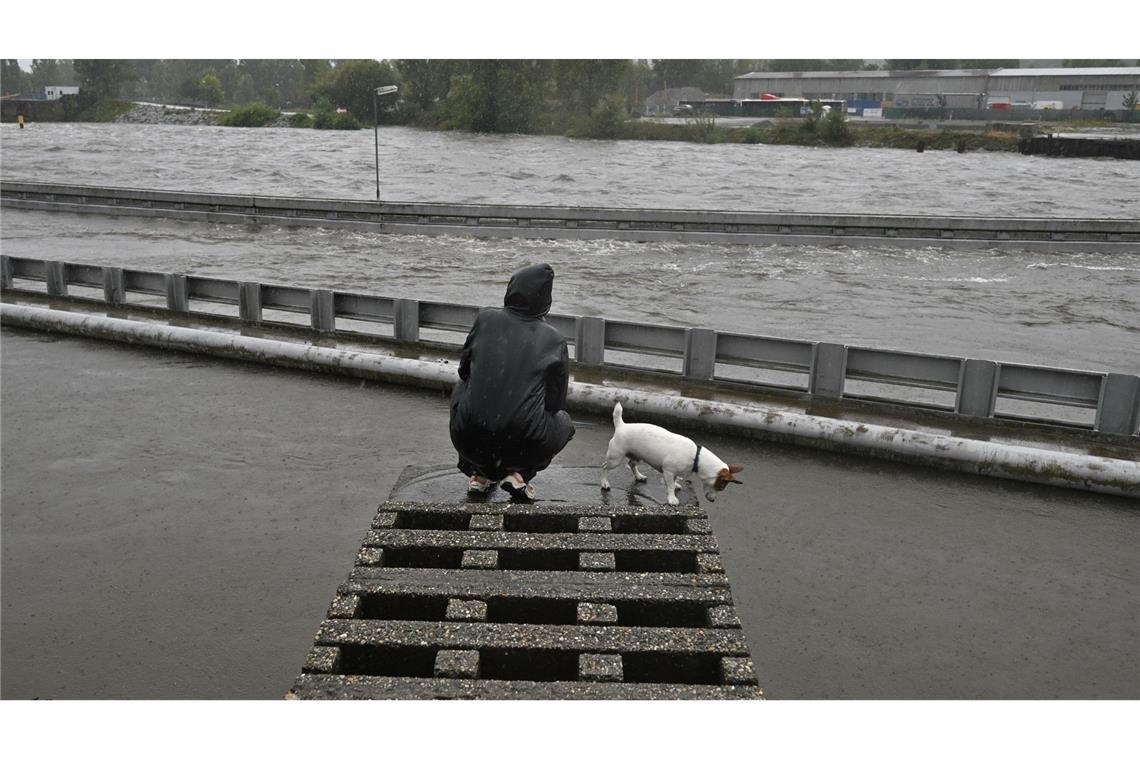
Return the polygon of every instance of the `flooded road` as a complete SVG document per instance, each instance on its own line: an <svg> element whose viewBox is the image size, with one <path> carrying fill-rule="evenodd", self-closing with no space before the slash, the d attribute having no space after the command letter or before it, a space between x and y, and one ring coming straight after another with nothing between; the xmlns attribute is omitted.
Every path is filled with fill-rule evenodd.
<svg viewBox="0 0 1140 760"><path fill-rule="evenodd" d="M313 635L374 514L406 465L450 463L446 399L438 394L4 328L2 336L2 584L3 698L280 698L298 674ZM707 506L762 685L769 698L1140 698L1137 542L1140 520L1134 501L949 473L706 434L700 440L723 457L743 463L745 484ZM598 462L610 433L607 420L588 418L558 462L583 465Z"/></svg>

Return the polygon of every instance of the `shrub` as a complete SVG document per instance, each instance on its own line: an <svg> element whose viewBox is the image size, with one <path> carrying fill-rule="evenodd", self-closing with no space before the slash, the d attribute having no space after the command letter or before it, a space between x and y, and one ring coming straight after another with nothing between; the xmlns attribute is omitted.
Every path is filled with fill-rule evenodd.
<svg viewBox="0 0 1140 760"><path fill-rule="evenodd" d="M299 112L293 114L288 117L288 123L290 127L299 128L308 128L312 127L312 119L307 113Z"/></svg>
<svg viewBox="0 0 1140 760"><path fill-rule="evenodd" d="M850 145L853 140L844 111L839 108L834 108L819 122L818 131L821 140L830 145Z"/></svg>
<svg viewBox="0 0 1140 760"><path fill-rule="evenodd" d="M233 109L220 117L218 123L223 126L242 127L261 127L276 120L280 116L280 112L263 103L255 102Z"/></svg>
<svg viewBox="0 0 1140 760"><path fill-rule="evenodd" d="M627 110L623 96L611 95L602 99L592 110L588 130L589 137L607 139L616 138L626 118Z"/></svg>

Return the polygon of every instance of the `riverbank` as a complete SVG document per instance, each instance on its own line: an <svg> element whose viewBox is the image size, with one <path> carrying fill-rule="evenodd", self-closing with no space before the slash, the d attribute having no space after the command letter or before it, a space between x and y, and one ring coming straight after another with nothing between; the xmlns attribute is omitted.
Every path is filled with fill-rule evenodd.
<svg viewBox="0 0 1140 760"><path fill-rule="evenodd" d="M709 144L746 144L917 149L1016 152L1019 134L1016 128L1006 125L989 125L973 130L935 131L925 127L890 127L861 125L853 122L843 122L844 129L838 136L830 136L822 129L805 129L805 121L798 119L760 121L751 126L724 128L712 120L693 119L678 123L665 123L654 120L629 119L616 125L609 137L596 136L576 125L549 123L540 126L535 133L591 139L686 142ZM228 111L219 109L204 109L152 104L135 104L134 108L110 119L113 123L188 126L218 126ZM276 128L295 127L288 114L280 114L262 126ZM436 130L428 125L419 129Z"/></svg>

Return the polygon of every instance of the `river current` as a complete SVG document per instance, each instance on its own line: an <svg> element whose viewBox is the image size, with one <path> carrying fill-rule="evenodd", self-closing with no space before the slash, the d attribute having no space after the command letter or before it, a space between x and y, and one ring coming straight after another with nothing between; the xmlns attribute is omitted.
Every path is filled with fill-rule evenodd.
<svg viewBox="0 0 1140 760"><path fill-rule="evenodd" d="M508 272L529 262L549 261L556 270L554 311L895 349L1132 373L1140 372L1140 251L1110 254L964 251L934 247L739 245L597 241L488 240L184 222L4 210L0 238L6 254L372 292L483 305L499 304ZM1001 154L646 142L607 142L531 136L484 136L386 127L379 132L382 196L387 200L511 203L778 211L1140 218L1140 164L1125 161L1048 158ZM0 129L0 175L10 180L369 200L376 194L373 133L128 125L34 124L21 131L9 124Z"/></svg>

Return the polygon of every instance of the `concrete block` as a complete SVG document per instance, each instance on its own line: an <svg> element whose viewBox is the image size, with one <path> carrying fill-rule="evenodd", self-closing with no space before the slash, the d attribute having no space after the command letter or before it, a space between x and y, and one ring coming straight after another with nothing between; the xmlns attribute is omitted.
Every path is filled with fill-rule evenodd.
<svg viewBox="0 0 1140 760"><path fill-rule="evenodd" d="M452 598L448 600L445 618L449 621L462 621L487 622L488 611L487 602L480 600L465 600Z"/></svg>
<svg viewBox="0 0 1140 760"><path fill-rule="evenodd" d="M476 514L471 516L468 530L502 531L504 528L504 517L500 514L488 515L490 514Z"/></svg>
<svg viewBox="0 0 1140 760"><path fill-rule="evenodd" d="M466 550L463 552L461 564L462 569L489 569L493 570L498 568L498 552L495 550Z"/></svg>
<svg viewBox="0 0 1140 760"><path fill-rule="evenodd" d="M0 289L11 289L13 286L13 269L11 261L9 257L5 255L0 255Z"/></svg>
<svg viewBox="0 0 1140 760"><path fill-rule="evenodd" d="M724 569L719 555L710 553L701 553L697 555L697 570L699 574L724 573Z"/></svg>
<svg viewBox="0 0 1140 760"><path fill-rule="evenodd" d="M757 685L757 679L753 663L749 657L722 657L721 662L721 676L723 685Z"/></svg>
<svg viewBox="0 0 1140 760"><path fill-rule="evenodd" d="M441 678L474 679L479 677L479 650L440 650L437 654L434 667L434 677Z"/></svg>
<svg viewBox="0 0 1140 760"><path fill-rule="evenodd" d="M327 615L329 618L348 619L354 618L358 613L361 601L360 595L352 594L337 594L330 605Z"/></svg>
<svg viewBox="0 0 1140 760"><path fill-rule="evenodd" d="M618 620L618 613L617 608L614 604L583 602L579 602L577 606L577 623L583 625L617 624Z"/></svg>
<svg viewBox="0 0 1140 760"><path fill-rule="evenodd" d="M685 527L685 532L689 534L704 535L711 535L712 531L709 519L699 518L691 518L686 520Z"/></svg>
<svg viewBox="0 0 1140 760"><path fill-rule="evenodd" d="M383 549L374 547L363 546L358 552L355 563L356 565L378 567L383 566Z"/></svg>
<svg viewBox="0 0 1140 760"><path fill-rule="evenodd" d="M399 513L391 511L378 512L378 514L372 519L371 527L376 530L395 529Z"/></svg>
<svg viewBox="0 0 1140 760"><path fill-rule="evenodd" d="M581 552L579 555L579 568L584 571L613 571L616 567L616 560L613 552Z"/></svg>
<svg viewBox="0 0 1140 760"><path fill-rule="evenodd" d="M310 649L303 667L303 673L335 673L339 672L341 661L340 647L317 645Z"/></svg>
<svg viewBox="0 0 1140 760"><path fill-rule="evenodd" d="M733 605L718 605L707 610L707 622L710 627L717 628L741 628L741 623Z"/></svg>
<svg viewBox="0 0 1140 760"><path fill-rule="evenodd" d="M584 653L579 655L579 680L593 682L621 682L623 678L622 657L618 654L594 654Z"/></svg>
<svg viewBox="0 0 1140 760"><path fill-rule="evenodd" d="M587 532L594 533L612 532L612 519L609 517L601 517L585 516L578 519L578 531L585 533Z"/></svg>

